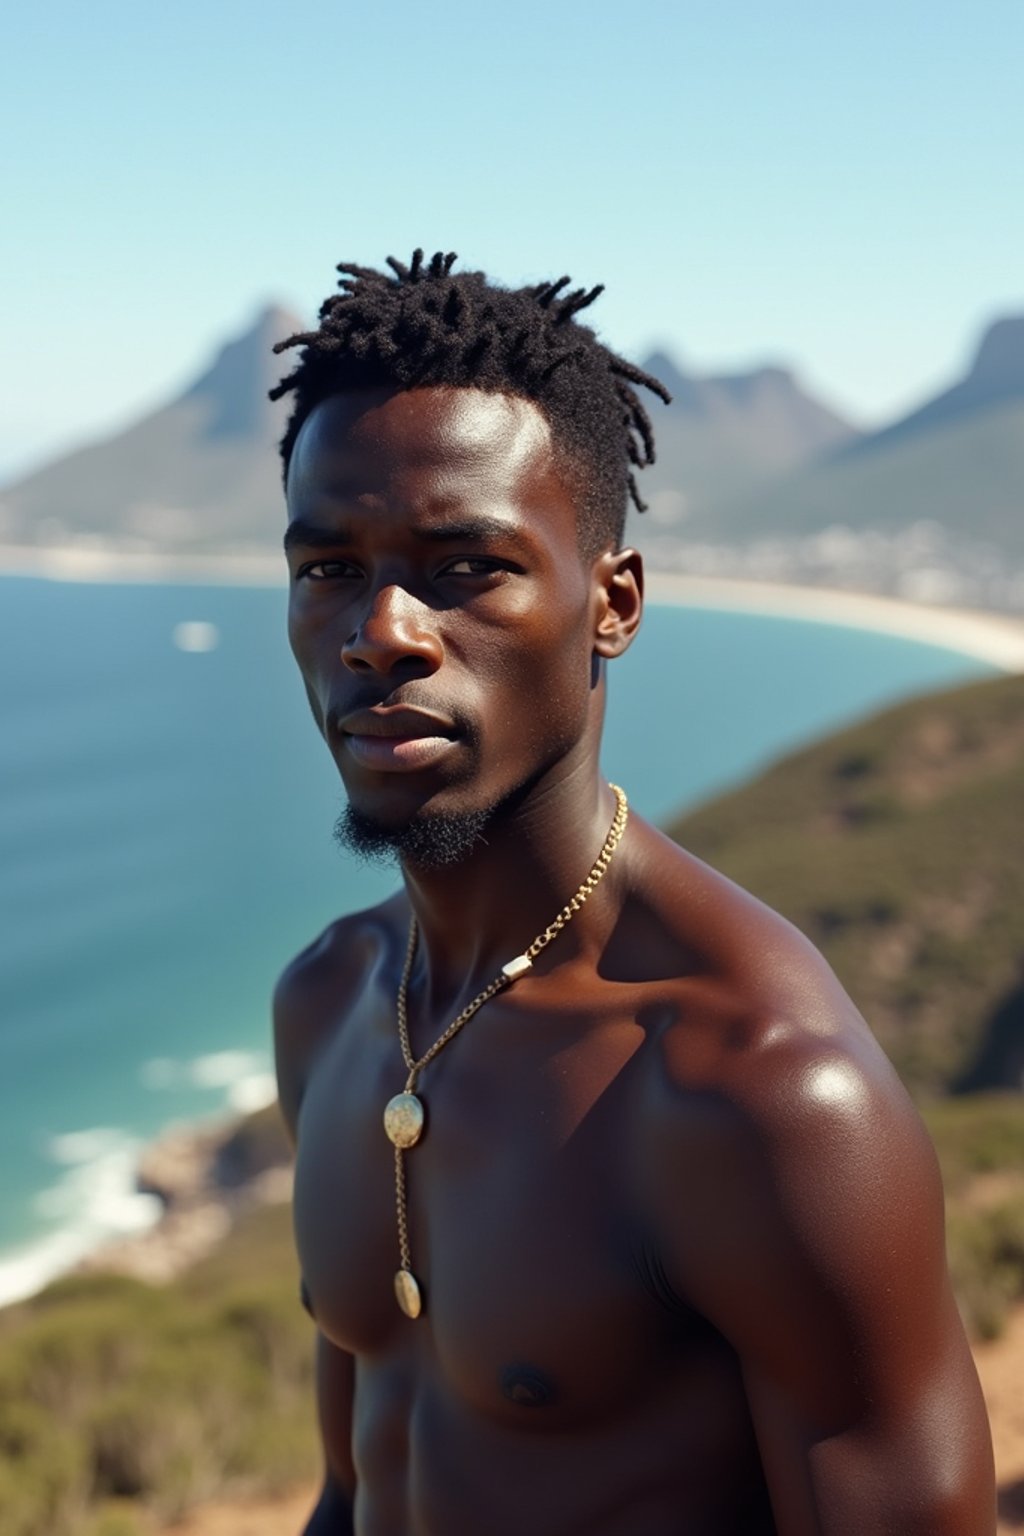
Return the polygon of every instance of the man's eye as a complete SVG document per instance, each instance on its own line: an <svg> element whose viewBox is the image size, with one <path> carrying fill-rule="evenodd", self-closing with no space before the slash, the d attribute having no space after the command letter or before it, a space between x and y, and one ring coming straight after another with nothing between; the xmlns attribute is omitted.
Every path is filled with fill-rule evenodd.
<svg viewBox="0 0 1024 1536"><path fill-rule="evenodd" d="M496 573L508 568L499 561L482 557L464 557L451 563L445 567L443 574L462 576L482 576Z"/></svg>
<svg viewBox="0 0 1024 1536"><path fill-rule="evenodd" d="M359 572L356 567L345 561L334 560L314 562L304 566L299 572L299 576L314 581L323 581L358 576Z"/></svg>

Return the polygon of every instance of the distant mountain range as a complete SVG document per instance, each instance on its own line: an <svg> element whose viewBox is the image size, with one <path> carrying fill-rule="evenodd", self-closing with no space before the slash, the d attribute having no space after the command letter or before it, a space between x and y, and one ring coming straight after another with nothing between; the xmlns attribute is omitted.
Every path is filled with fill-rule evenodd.
<svg viewBox="0 0 1024 1536"><path fill-rule="evenodd" d="M987 328L965 377L901 419L867 435L846 431L836 422L833 440L800 454L736 488L723 476L700 482L701 457L678 458L671 440L647 479L652 515L648 526L633 525L652 565L689 572L802 582L886 593L897 597L1024 611L1024 317L1004 317Z"/></svg>
<svg viewBox="0 0 1024 1536"><path fill-rule="evenodd" d="M656 435L657 463L643 478L642 491L658 521L664 523L711 508L728 497L747 491L860 439L856 429L803 390L791 373L780 367L766 367L738 374L702 376L684 373L669 355L656 351L642 366L667 385L674 399L666 410L657 401L650 407Z"/></svg>
<svg viewBox="0 0 1024 1536"><path fill-rule="evenodd" d="M918 409L883 429L844 443L746 495L716 499L705 529L716 537L742 538L809 532L840 524L855 530L869 527L888 529L928 518L954 536L967 535L1024 562L1024 317L1000 319L986 331L966 377Z"/></svg>
<svg viewBox="0 0 1024 1536"><path fill-rule="evenodd" d="M721 376L689 374L663 352L644 362L674 393L671 407L653 406L658 463L642 477L649 513L631 529L653 566L819 582L1024 609L1024 317L1006 317L988 327L967 376L912 413L867 435L817 400L780 366ZM283 371L270 346L302 324L282 308L270 307L245 334L233 340L178 398L114 436L62 457L0 491L0 543L35 545L73 545L196 555L276 550L283 515L277 449L288 405L269 406L265 393Z"/></svg>
<svg viewBox="0 0 1024 1536"><path fill-rule="evenodd" d="M179 397L117 434L55 460L0 492L0 540L8 544L103 545L127 551L180 553L249 552L280 546L283 506L277 445L288 413L287 401L271 406L266 393L286 370L270 350L275 342L302 328L302 322L282 308L268 307L245 334L229 342Z"/></svg>

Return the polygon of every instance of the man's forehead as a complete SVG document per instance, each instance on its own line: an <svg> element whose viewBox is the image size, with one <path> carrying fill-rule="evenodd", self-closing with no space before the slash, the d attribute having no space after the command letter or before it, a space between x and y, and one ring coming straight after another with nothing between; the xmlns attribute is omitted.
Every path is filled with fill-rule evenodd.
<svg viewBox="0 0 1024 1536"><path fill-rule="evenodd" d="M375 461L381 464L436 465L468 470L499 465L512 474L551 457L552 441L548 420L536 403L515 395L464 387L432 386L395 392L382 390L351 392L335 395L318 404L304 423L293 453L292 466L302 477L320 465Z"/></svg>

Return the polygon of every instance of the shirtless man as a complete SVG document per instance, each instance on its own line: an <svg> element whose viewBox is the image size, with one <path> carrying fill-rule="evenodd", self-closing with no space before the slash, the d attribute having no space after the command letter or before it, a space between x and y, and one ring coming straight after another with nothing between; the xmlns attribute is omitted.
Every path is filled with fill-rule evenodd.
<svg viewBox="0 0 1024 1536"><path fill-rule="evenodd" d="M631 814L598 771L606 663L627 649L641 620L642 561L620 541L632 470L652 457L649 425L633 386L661 387L606 351L573 316L595 296L554 285L511 293L421 254L386 274L350 267L288 378L295 410L285 438L291 642L315 716L349 798L339 835L357 849L398 855L403 888L382 906L337 921L285 970L275 1006L280 1102L297 1146L295 1223L306 1301L318 1327L318 1393L327 1475L306 1532L319 1536L990 1536L995 1524L991 1453L982 1398L945 1273L942 1194L931 1148L894 1073L822 958L783 920ZM583 900L546 944L503 976L584 884ZM472 1003L471 1016L422 1064L447 1027Z"/></svg>

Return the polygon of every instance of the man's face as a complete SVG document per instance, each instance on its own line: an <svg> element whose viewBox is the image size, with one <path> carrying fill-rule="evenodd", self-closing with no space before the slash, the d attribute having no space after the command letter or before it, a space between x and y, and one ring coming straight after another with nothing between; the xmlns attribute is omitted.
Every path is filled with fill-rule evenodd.
<svg viewBox="0 0 1024 1536"><path fill-rule="evenodd" d="M399 832L418 818L475 816L493 810L518 790L573 757L585 739L596 745L601 706L593 685L595 589L591 564L580 555L575 504L556 466L549 425L537 406L520 398L467 389L433 387L397 393L364 392L335 396L313 410L295 444L288 479L289 634L315 717L334 757L354 811L386 832Z"/></svg>

